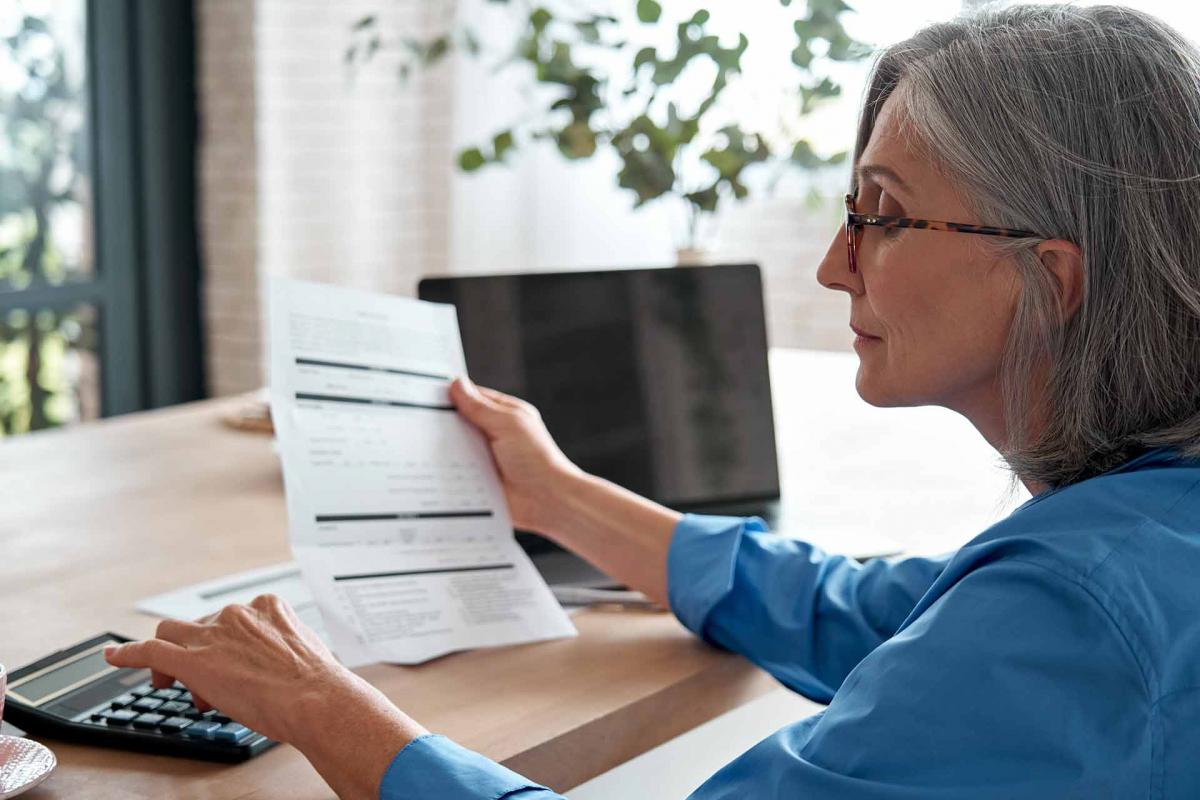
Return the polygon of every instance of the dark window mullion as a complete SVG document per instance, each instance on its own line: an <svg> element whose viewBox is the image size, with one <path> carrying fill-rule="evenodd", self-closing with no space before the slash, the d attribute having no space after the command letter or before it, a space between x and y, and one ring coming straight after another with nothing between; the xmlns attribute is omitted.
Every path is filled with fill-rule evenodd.
<svg viewBox="0 0 1200 800"><path fill-rule="evenodd" d="M141 259L137 178L138 122L131 111L136 107L133 5L129 0L90 0L88 5L89 75L91 90L91 131L94 162L96 260L100 293L100 349L102 408L105 415L119 414L144 408L146 403L139 297Z"/></svg>

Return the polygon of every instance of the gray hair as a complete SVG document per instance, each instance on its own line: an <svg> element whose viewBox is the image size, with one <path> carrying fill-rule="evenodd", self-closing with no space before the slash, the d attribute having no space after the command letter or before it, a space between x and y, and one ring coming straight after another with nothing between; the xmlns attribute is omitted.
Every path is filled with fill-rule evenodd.
<svg viewBox="0 0 1200 800"><path fill-rule="evenodd" d="M1023 285L1001 370L1008 438L999 450L1017 477L1056 487L1104 473L1149 447L1173 446L1188 456L1200 456L1200 53L1172 28L1148 14L1113 6L1042 5L984 9L925 29L880 53L873 70L859 125L855 161L862 155L883 102L893 94L905 110L906 130L957 187L981 223L1028 230L1074 242L1082 249L1085 274L1082 305L1065 323L1054 279L1033 251L1039 240L997 240L991 245L1002 255L1015 255Z"/></svg>

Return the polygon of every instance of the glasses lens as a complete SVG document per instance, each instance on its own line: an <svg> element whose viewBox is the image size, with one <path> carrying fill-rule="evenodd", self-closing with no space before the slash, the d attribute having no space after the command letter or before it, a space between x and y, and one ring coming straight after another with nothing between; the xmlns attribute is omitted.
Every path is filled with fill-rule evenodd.
<svg viewBox="0 0 1200 800"><path fill-rule="evenodd" d="M844 222L844 228L846 237L848 254L848 267L850 272L853 273L857 272L856 254L858 235L858 226L852 222L851 215L855 213L855 202L853 194L847 194L845 198L846 214Z"/></svg>

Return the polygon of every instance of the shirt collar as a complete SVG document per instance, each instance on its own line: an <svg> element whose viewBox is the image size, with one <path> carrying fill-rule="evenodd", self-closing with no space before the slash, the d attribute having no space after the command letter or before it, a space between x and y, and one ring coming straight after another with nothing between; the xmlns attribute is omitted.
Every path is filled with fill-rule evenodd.
<svg viewBox="0 0 1200 800"><path fill-rule="evenodd" d="M1184 455L1175 447L1159 447L1149 449L1137 456L1103 473L1097 477L1141 470L1149 467L1184 460ZM1039 501L1077 484L1069 484L1045 491L1032 497L1016 509L1014 514Z"/></svg>

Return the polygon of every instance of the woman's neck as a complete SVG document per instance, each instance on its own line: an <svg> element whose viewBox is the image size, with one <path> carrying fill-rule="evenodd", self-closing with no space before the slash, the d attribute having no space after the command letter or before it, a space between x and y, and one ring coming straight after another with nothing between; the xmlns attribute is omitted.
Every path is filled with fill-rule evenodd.
<svg viewBox="0 0 1200 800"><path fill-rule="evenodd" d="M1009 438L1008 426L1005 417L1002 396L997 385L992 385L972 398L966 398L947 407L961 414L972 424L986 441L999 453L1004 454ZM1038 481L1021 478L1021 482L1032 496L1037 496L1051 488L1046 484Z"/></svg>

